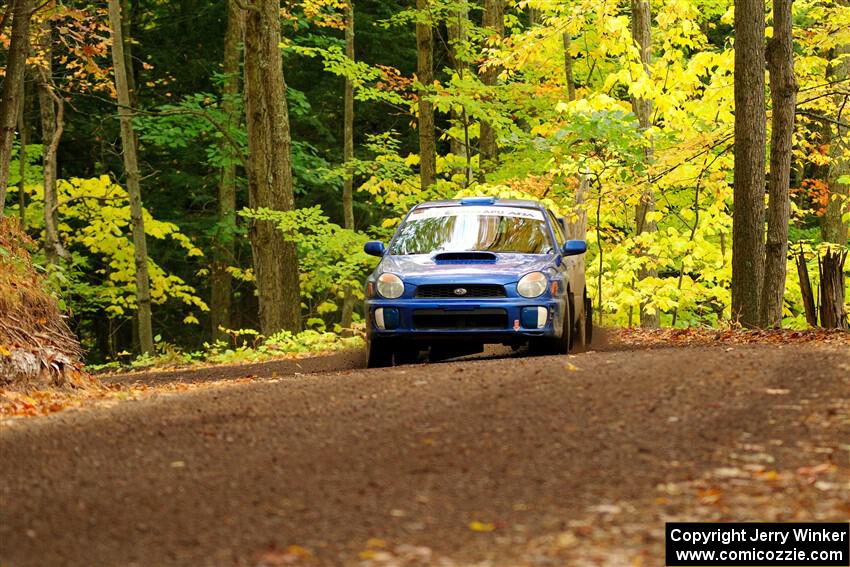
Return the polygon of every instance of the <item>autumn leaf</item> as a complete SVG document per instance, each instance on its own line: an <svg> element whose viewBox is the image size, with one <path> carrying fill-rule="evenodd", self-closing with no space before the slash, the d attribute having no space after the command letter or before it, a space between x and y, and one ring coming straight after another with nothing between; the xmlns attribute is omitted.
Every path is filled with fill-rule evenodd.
<svg viewBox="0 0 850 567"><path fill-rule="evenodd" d="M472 521L469 525L469 529L476 532L491 532L495 530L495 526L493 523L476 521Z"/></svg>

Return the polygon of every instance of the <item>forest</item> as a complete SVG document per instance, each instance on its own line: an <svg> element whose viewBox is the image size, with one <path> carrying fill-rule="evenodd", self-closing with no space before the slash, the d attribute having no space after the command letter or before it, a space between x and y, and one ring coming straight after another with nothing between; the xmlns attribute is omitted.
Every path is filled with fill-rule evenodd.
<svg viewBox="0 0 850 567"><path fill-rule="evenodd" d="M335 349L362 340L363 281L376 262L362 251L366 240L387 240L410 207L422 201L474 195L537 199L585 230L587 276L599 326L846 328L850 166L850 4L838 0L663 0L108 0L9 0L0 17L0 232L4 271L19 255L44 279L91 364L147 364L157 360L226 360ZM16 288L0 275L0 306Z"/></svg>

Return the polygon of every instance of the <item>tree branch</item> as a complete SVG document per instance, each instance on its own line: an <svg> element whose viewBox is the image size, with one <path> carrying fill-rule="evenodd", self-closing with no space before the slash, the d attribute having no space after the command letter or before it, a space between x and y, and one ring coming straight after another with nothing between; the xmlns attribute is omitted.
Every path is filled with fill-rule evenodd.
<svg viewBox="0 0 850 567"><path fill-rule="evenodd" d="M178 110L172 110L155 113L144 111L148 114L161 116L180 115L188 115L200 117L205 119L224 136L233 149L244 169L248 170L248 164L242 152L242 148L232 136L225 126L220 123L203 111L188 109L182 109Z"/></svg>
<svg viewBox="0 0 850 567"><path fill-rule="evenodd" d="M54 211L58 210L61 206L64 206L70 204L77 201L86 200L94 200L100 202L108 202L126 199L126 197L117 196L115 197L99 197L87 195L79 195L74 197L69 198L62 201L57 201L56 205L54 205L53 210Z"/></svg>
<svg viewBox="0 0 850 567"><path fill-rule="evenodd" d="M850 128L850 123L830 118L817 113L798 109L797 108L796 113L802 115L845 128Z"/></svg>

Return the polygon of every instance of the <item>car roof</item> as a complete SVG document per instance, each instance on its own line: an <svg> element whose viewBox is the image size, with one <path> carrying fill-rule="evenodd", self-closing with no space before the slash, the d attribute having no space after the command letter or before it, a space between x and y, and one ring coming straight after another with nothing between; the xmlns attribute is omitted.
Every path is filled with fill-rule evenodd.
<svg viewBox="0 0 850 567"><path fill-rule="evenodd" d="M468 198L424 202L414 207L414 209L420 209L438 207L463 206L474 205L499 206L525 208L529 208L541 210L546 210L545 206L538 201L532 200L491 198L485 197L466 197Z"/></svg>

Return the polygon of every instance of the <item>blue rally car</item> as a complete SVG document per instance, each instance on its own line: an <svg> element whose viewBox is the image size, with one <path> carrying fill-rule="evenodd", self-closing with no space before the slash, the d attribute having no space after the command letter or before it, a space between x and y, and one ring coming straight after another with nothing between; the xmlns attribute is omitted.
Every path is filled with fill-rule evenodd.
<svg viewBox="0 0 850 567"><path fill-rule="evenodd" d="M504 200L487 197L474 197L457 200L426 202L411 209L388 245L373 240L365 245L366 252L382 259L367 281L365 305L369 368L415 362L423 350L429 349L431 361L481 352L484 344L529 345L531 351L547 353L567 353L574 344L588 344L592 327L591 305L585 285L584 254L587 248L584 240L567 240L564 221L558 218L536 201Z"/></svg>

